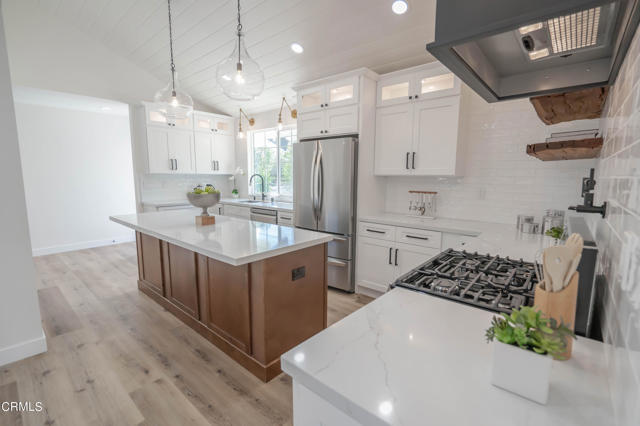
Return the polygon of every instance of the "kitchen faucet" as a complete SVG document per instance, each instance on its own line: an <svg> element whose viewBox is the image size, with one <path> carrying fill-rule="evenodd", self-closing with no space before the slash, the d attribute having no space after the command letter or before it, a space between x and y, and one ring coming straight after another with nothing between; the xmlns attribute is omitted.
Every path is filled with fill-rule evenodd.
<svg viewBox="0 0 640 426"><path fill-rule="evenodd" d="M249 184L250 185L251 185L254 177L258 176L261 180L261 200L264 201L265 201L264 185L264 178L262 175L258 174L254 174L250 177ZM255 199L255 193L254 195L254 201Z"/></svg>

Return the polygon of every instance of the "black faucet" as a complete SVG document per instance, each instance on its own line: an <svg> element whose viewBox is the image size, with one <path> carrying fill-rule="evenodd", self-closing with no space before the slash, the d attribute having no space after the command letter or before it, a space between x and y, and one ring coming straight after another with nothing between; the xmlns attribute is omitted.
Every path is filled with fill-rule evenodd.
<svg viewBox="0 0 640 426"><path fill-rule="evenodd" d="M567 208L570 210L574 210L581 213L600 213L604 219L606 213L607 203L605 202L600 206L593 206L594 195L593 191L597 182L594 177L595 172L594 168L590 168L590 176L583 178L582 185L582 196L584 200L584 205L571 206Z"/></svg>
<svg viewBox="0 0 640 426"><path fill-rule="evenodd" d="M250 177L249 184L250 185L252 184L253 178L257 176L260 177L261 181L261 200L264 201L265 201L264 185L264 178L262 175L258 174L255 174ZM255 196L254 194L254 198L255 200Z"/></svg>

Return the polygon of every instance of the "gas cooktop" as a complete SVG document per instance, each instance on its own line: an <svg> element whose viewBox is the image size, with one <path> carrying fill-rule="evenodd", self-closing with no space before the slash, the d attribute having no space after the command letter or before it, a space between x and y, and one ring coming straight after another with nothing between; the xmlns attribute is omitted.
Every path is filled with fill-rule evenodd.
<svg viewBox="0 0 640 426"><path fill-rule="evenodd" d="M497 256L484 255L449 249L399 278L391 287L401 287L449 299L497 312L508 313L522 306L533 306L535 286L538 282L533 263Z"/></svg>

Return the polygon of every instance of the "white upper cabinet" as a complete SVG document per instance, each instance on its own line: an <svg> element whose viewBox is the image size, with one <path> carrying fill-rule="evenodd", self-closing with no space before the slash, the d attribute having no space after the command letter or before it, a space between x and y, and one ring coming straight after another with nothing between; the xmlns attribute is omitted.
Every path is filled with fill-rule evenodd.
<svg viewBox="0 0 640 426"><path fill-rule="evenodd" d="M334 107L357 103L359 99L358 92L358 83L359 79L356 75L348 78L338 79L328 83L315 85L303 88L297 91L299 112L307 112Z"/></svg>
<svg viewBox="0 0 640 426"><path fill-rule="evenodd" d="M146 124L148 125L166 127L181 129L191 129L193 125L192 122L192 117L188 117L184 119L176 120L168 120L163 113L161 106L150 103L145 103L144 109L145 107Z"/></svg>
<svg viewBox="0 0 640 426"><path fill-rule="evenodd" d="M394 105L378 108L376 112L375 157L375 173L381 175L395 175L410 174L410 153L412 150L412 135L413 109L411 104L404 103L402 104Z"/></svg>
<svg viewBox="0 0 640 426"><path fill-rule="evenodd" d="M360 91L360 74L354 76L354 71L340 76L330 77L320 82L313 82L296 89L297 94L298 116L297 125L299 139L304 138L334 136L359 133Z"/></svg>
<svg viewBox="0 0 640 426"><path fill-rule="evenodd" d="M199 132L207 132L219 134L232 135L234 131L234 120L229 117L220 116L201 112L194 112L193 115L194 127L194 131Z"/></svg>
<svg viewBox="0 0 640 426"><path fill-rule="evenodd" d="M459 80L438 62L383 76L378 80L376 122L374 175L389 176L397 175L446 176L460 175L462 162L458 132L461 101Z"/></svg>
<svg viewBox="0 0 640 426"><path fill-rule="evenodd" d="M187 130L178 130L170 128L162 128L154 126L147 126L147 142L149 173L194 173L193 154L193 133Z"/></svg>
<svg viewBox="0 0 640 426"><path fill-rule="evenodd" d="M377 106L383 106L449 96L460 94L460 80L456 77L440 63L431 63L426 65L395 72L382 76L378 82L377 99Z"/></svg>
<svg viewBox="0 0 640 426"><path fill-rule="evenodd" d="M458 129L460 96L454 96L437 99L420 101L413 105L413 143L411 163L412 173L418 175L455 175L458 155Z"/></svg>
<svg viewBox="0 0 640 426"><path fill-rule="evenodd" d="M152 103L146 103L137 111L144 111L145 119L145 131L148 160L148 173L193 174L232 174L235 169L235 141L234 137L235 123L233 117L196 111L187 119L168 122L162 112L162 108Z"/></svg>

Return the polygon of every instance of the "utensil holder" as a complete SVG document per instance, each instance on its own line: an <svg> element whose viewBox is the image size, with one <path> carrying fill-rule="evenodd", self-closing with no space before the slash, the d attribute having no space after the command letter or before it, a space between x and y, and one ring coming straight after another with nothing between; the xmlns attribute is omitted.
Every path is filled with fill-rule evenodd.
<svg viewBox="0 0 640 426"><path fill-rule="evenodd" d="M546 316L554 319L559 322L561 321L573 331L574 329L577 300L579 272L575 272L567 286L558 292L547 291L540 286L545 282L543 281L536 286L534 296L534 307L540 310ZM568 338L566 350L561 356L567 359L571 357L573 339Z"/></svg>

